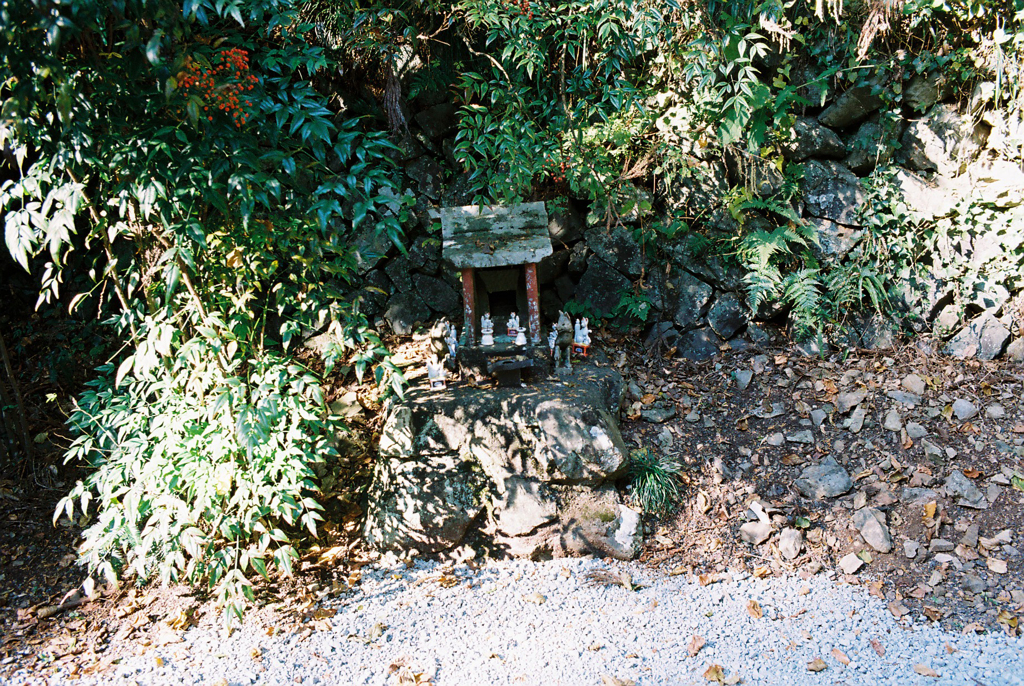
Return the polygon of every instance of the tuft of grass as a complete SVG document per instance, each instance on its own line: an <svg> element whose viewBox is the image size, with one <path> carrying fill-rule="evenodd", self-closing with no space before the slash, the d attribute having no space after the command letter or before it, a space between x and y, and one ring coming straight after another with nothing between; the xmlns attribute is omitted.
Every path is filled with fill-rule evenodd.
<svg viewBox="0 0 1024 686"><path fill-rule="evenodd" d="M667 513L679 500L679 476L682 468L677 461L658 454L646 448L640 448L630 452L630 472L633 502L646 512L658 515Z"/></svg>

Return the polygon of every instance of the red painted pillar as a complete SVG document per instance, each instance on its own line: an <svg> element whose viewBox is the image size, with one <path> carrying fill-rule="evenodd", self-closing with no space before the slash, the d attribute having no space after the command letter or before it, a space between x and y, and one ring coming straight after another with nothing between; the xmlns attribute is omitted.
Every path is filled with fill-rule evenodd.
<svg viewBox="0 0 1024 686"><path fill-rule="evenodd" d="M473 345L475 341L475 295L474 272L474 268L463 268L462 273L464 308L464 330L466 338L466 345Z"/></svg>
<svg viewBox="0 0 1024 686"><path fill-rule="evenodd" d="M536 263L526 263L525 268L526 284L530 337L533 344L539 344L541 341L541 330L539 318L539 299Z"/></svg>

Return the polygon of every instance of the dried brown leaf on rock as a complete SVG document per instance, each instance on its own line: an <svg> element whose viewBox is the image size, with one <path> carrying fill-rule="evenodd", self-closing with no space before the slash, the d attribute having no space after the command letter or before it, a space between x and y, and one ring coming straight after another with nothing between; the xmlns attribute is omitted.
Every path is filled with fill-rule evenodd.
<svg viewBox="0 0 1024 686"><path fill-rule="evenodd" d="M876 639L871 639L869 643L879 657L884 657L886 651L884 646L881 642Z"/></svg>
<svg viewBox="0 0 1024 686"><path fill-rule="evenodd" d="M705 644L705 640L701 635L694 634L688 643L687 650L690 657L695 657L704 646Z"/></svg>
<svg viewBox="0 0 1024 686"><path fill-rule="evenodd" d="M918 663L918 664L913 665L913 670L918 674L922 676L930 677L934 678L938 678L940 675L931 668L923 664Z"/></svg>
<svg viewBox="0 0 1024 686"><path fill-rule="evenodd" d="M636 686L634 681L627 679L621 679L607 675L601 675L601 686Z"/></svg>
<svg viewBox="0 0 1024 686"><path fill-rule="evenodd" d="M837 648L835 648L831 651L831 655L839 662L845 666L848 666L850 663L850 659L844 652Z"/></svg>
<svg viewBox="0 0 1024 686"><path fill-rule="evenodd" d="M932 621L939 621L943 616L943 612L935 607L926 605L923 609L923 613Z"/></svg>
<svg viewBox="0 0 1024 686"><path fill-rule="evenodd" d="M966 469L961 472L970 479L975 479L981 476L983 473L976 469Z"/></svg>
<svg viewBox="0 0 1024 686"><path fill-rule="evenodd" d="M929 520L934 518L936 513L937 507L937 502L933 501L924 505L924 518Z"/></svg>
<svg viewBox="0 0 1024 686"><path fill-rule="evenodd" d="M695 501L695 509L702 514L706 514L711 508L711 502L709 496L702 490L697 493Z"/></svg>
<svg viewBox="0 0 1024 686"><path fill-rule="evenodd" d="M807 670L816 673L827 669L827 665L821 658L816 658L807 664Z"/></svg>
<svg viewBox="0 0 1024 686"><path fill-rule="evenodd" d="M752 618L759 619L763 617L763 611L759 604L756 600L750 599L745 607Z"/></svg>
<svg viewBox="0 0 1024 686"><path fill-rule="evenodd" d="M895 601L888 604L888 608L895 618L899 619L909 613L909 610L901 602Z"/></svg>
<svg viewBox="0 0 1024 686"><path fill-rule="evenodd" d="M723 685L725 679L723 667L717 664L711 664L706 670L703 675L704 679L708 681L713 681Z"/></svg>
<svg viewBox="0 0 1024 686"><path fill-rule="evenodd" d="M535 604L540 605L546 602L546 597L539 592L534 592L534 593L523 596L525 601Z"/></svg>
<svg viewBox="0 0 1024 686"><path fill-rule="evenodd" d="M707 586L715 583L719 581L718 575L714 573L704 574L698 575L698 581L701 586Z"/></svg>

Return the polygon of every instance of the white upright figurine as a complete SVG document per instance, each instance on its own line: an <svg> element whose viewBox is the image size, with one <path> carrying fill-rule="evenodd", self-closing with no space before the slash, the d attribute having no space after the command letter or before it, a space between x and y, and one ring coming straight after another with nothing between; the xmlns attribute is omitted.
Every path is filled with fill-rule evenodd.
<svg viewBox="0 0 1024 686"><path fill-rule="evenodd" d="M517 314L513 313L510 317L507 322L507 333L510 338L514 338L517 336L519 328L519 318Z"/></svg>
<svg viewBox="0 0 1024 686"><path fill-rule="evenodd" d="M587 356L589 346L591 341L587 317L576 321L574 329L573 352L580 356L585 357Z"/></svg>
<svg viewBox="0 0 1024 686"><path fill-rule="evenodd" d="M573 342L576 344L582 344L581 335L581 320L577 319L574 325L574 335Z"/></svg>
<svg viewBox="0 0 1024 686"><path fill-rule="evenodd" d="M426 363L429 385L432 390L442 390L446 388L446 380L447 372L442 364L435 355L430 358Z"/></svg>
<svg viewBox="0 0 1024 686"><path fill-rule="evenodd" d="M481 318L481 346L494 346L493 329L493 323L490 317L489 312Z"/></svg>
<svg viewBox="0 0 1024 686"><path fill-rule="evenodd" d="M580 330L581 339L580 341L583 345L588 346L591 344L591 340L589 328L589 322L587 318L583 318Z"/></svg>
<svg viewBox="0 0 1024 686"><path fill-rule="evenodd" d="M445 339L450 355L453 361L457 356L458 346L458 336L456 326L449 324L448 329L448 334Z"/></svg>
<svg viewBox="0 0 1024 686"><path fill-rule="evenodd" d="M552 354L554 355L555 343L557 336L557 332L553 327L549 334L548 341L549 348Z"/></svg>
<svg viewBox="0 0 1024 686"><path fill-rule="evenodd" d="M525 346L527 343L526 330L525 326L517 329L517 334L515 340L515 346Z"/></svg>

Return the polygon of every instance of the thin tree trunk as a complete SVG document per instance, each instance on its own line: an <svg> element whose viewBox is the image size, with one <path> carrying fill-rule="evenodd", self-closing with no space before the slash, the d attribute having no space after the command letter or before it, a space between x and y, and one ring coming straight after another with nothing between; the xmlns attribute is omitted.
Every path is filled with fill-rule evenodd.
<svg viewBox="0 0 1024 686"><path fill-rule="evenodd" d="M28 431L26 410L17 380L14 373L2 334L0 334L0 360L8 378L10 387L13 393L13 404L10 398L4 398L5 405L13 405L18 416L18 422L20 426L21 441L26 462L32 458L32 445ZM0 390L4 385L0 384Z"/></svg>

